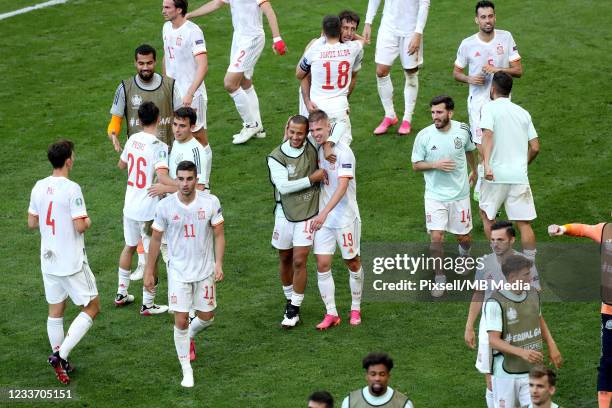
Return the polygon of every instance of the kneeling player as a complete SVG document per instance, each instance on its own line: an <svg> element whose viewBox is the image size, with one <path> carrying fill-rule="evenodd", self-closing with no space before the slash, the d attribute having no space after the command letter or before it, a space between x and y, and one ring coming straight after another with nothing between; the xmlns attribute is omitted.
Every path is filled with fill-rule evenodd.
<svg viewBox="0 0 612 408"><path fill-rule="evenodd" d="M319 204L319 213L312 222L311 228L316 231L314 239L314 252L317 258L318 284L322 299L326 307L326 313L323 320L316 327L320 330L325 330L340 323L335 301L335 287L331 271L331 265L337 242L341 250L342 256L349 269L349 280L352 297L350 316L350 325L357 325L361 323L360 307L363 282L363 272L360 259L360 244L361 222L356 198L355 159L353 152L345 143L339 142L334 147L336 162L331 164L326 158L322 148L319 152L320 167L327 172L327 177L323 184ZM311 113L309 120L313 136L320 145L326 142L330 136L332 130L328 116L325 112L319 110Z"/></svg>
<svg viewBox="0 0 612 408"><path fill-rule="evenodd" d="M155 286L155 261L159 254L163 232L168 242L168 297L170 310L175 312L174 342L183 373L182 387L194 387L193 373L190 361L195 359L194 335L213 324L216 302L216 289L215 282L224 279L222 267L225 245L222 210L217 196L196 190L197 180L197 168L193 162L183 161L177 167L178 192L165 197L157 206L144 279L145 287L150 290ZM189 324L189 313L191 307L196 310L196 316ZM214 255L213 252L213 234L214 236Z"/></svg>
<svg viewBox="0 0 612 408"><path fill-rule="evenodd" d="M41 265L46 299L49 306L47 325L47 331L53 354L49 356L48 361L53 367L59 381L65 384L71 382L68 373L73 370L67 360L69 354L89 330L100 309L98 293L95 278L89 267L84 245L84 232L92 225L86 210L80 186L67 178L74 162L73 142L65 140L61 140L48 147L48 158L53 166L53 172L51 176L38 181L32 191L28 214L28 227L32 229L39 228L41 236ZM83 309L71 324L66 337L64 337L63 320L67 296ZM47 220L43 223L38 222L40 213Z"/></svg>

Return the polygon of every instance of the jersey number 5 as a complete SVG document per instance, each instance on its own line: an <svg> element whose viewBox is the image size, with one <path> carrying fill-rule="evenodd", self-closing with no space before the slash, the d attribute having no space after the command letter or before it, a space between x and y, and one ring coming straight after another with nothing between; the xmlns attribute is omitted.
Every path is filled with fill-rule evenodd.
<svg viewBox="0 0 612 408"><path fill-rule="evenodd" d="M146 174L144 170L147 164L145 157L139 157L135 159L134 155L130 153L128 156L128 186L135 186L140 189L144 188L146 185ZM134 169L134 164L136 164L136 180L134 181L131 180L132 176L132 172Z"/></svg>
<svg viewBox="0 0 612 408"><path fill-rule="evenodd" d="M341 61L338 65L337 87L341 89L345 87L348 83L348 78L350 67L350 63L347 61ZM336 88L331 82L331 63L332 62L328 61L323 64L326 70L326 84L322 85L322 89L328 90L332 90Z"/></svg>

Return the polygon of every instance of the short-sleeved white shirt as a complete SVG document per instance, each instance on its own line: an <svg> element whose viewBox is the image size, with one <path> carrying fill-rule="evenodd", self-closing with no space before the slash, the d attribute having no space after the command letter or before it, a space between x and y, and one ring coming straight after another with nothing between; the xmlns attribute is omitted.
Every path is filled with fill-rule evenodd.
<svg viewBox="0 0 612 408"><path fill-rule="evenodd" d="M223 2L230 5L231 10L232 22L235 34L245 36L259 36L264 35L264 32L262 20L262 12L260 8L261 4L268 0L223 0Z"/></svg>
<svg viewBox="0 0 612 408"><path fill-rule="evenodd" d="M84 245L84 235L75 229L73 221L80 218L87 218L87 213L84 200L80 186L76 183L64 177L50 176L37 182L32 191L28 212L39 218L39 228L41 236L41 269L43 273L58 276L66 276L74 274L82 270L83 263L87 261Z"/></svg>
<svg viewBox="0 0 612 408"><path fill-rule="evenodd" d="M155 135L144 132L138 132L129 138L121 155L121 160L127 164L128 175L124 206L123 212L126 217L136 221L149 221L153 219L159 198L149 196L148 189L153 184L153 180L157 169L168 169L168 146L164 143L158 140Z"/></svg>
<svg viewBox="0 0 612 408"><path fill-rule="evenodd" d="M172 179L176 179L176 171L178 164L182 161L188 160L196 164L197 170L198 184L202 184L208 187L210 174L211 164L209 158L212 157L209 144L205 149L195 138L191 138L188 142L182 143L177 140L174 141L169 158L169 175Z"/></svg>
<svg viewBox="0 0 612 408"><path fill-rule="evenodd" d="M307 72L310 68L311 80L310 99L322 110L331 116L339 112L346 112L349 106L347 97L352 75L356 62L360 62L359 58L363 47L360 41L339 42L331 44L323 37L312 44L305 52L300 62L301 69Z"/></svg>
<svg viewBox="0 0 612 408"><path fill-rule="evenodd" d="M355 179L356 169L356 164L355 157L350 147L341 142L334 145L334 151L336 155L336 162L332 164L325 159L323 149L319 147L319 167L327 172L327 180L323 182L319 200L319 207L320 211L324 209L338 187L338 182L340 178L349 178L349 183L347 191L342 198L327 217L324 226L331 228L341 228L352 224L356 219L360 218L357 202L356 193L356 183Z"/></svg>
<svg viewBox="0 0 612 408"><path fill-rule="evenodd" d="M224 221L219 200L216 196L196 190L196 198L188 205L183 204L178 197L178 193L174 193L161 200L157 207L154 222L152 228L158 231L163 232L168 244L168 274L172 280L180 282L195 282L203 280L214 273L214 243L212 226L220 225Z"/></svg>
<svg viewBox="0 0 612 408"><path fill-rule="evenodd" d="M187 20L181 27L174 29L171 22L167 21L163 26L162 35L164 46L164 59L166 75L174 79L181 95L186 95L195 78L197 67L195 56L207 52L205 40L202 30L193 22ZM193 96L205 95L206 98L206 88L205 90L204 80Z"/></svg>
<svg viewBox="0 0 612 408"><path fill-rule="evenodd" d="M528 184L528 145L529 141L538 137L529 113L518 105L513 103L507 98L498 98L493 101L484 105L481 112L480 128L493 131L493 146L489 163L493 171L494 177L493 183L518 184Z"/></svg>
<svg viewBox="0 0 612 408"><path fill-rule="evenodd" d="M383 16L381 21L380 30L385 30L396 36L404 37L411 36L415 32L422 34L425 26L428 14L430 2L429 0L384 0ZM372 24L381 0L369 0L365 20L365 24Z"/></svg>
<svg viewBox="0 0 612 408"><path fill-rule="evenodd" d="M490 64L496 67L507 68L510 66L510 62L514 62L520 60L520 56L515 42L510 32L502 30L495 30L495 37L489 42L484 42L475 34L463 40L460 45L458 50L456 59L454 64L463 70L467 65L469 75L472 76L483 74L482 70L485 65ZM469 96L479 101L486 101L490 100L490 91L493 74L485 74L485 85L479 85L469 84Z"/></svg>

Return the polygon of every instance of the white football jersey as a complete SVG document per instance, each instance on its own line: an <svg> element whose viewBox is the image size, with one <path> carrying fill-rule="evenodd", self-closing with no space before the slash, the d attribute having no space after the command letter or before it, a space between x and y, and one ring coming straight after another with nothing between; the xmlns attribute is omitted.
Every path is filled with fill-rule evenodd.
<svg viewBox="0 0 612 408"><path fill-rule="evenodd" d="M382 19L380 25L380 30L386 30L397 36L411 36L415 32L422 34L425 26L429 10L430 0L384 0L384 6ZM381 0L369 0L365 20L365 24L372 24L375 17Z"/></svg>
<svg viewBox="0 0 612 408"><path fill-rule="evenodd" d="M264 32L262 20L262 12L260 8L261 4L268 0L223 0L223 2L230 5L231 10L232 22L235 34L247 36L259 36L264 35Z"/></svg>
<svg viewBox="0 0 612 408"><path fill-rule="evenodd" d="M363 48L360 41L351 41L343 43L339 42L330 45L324 37L314 42L305 52L300 64L302 70L311 72L311 83L310 98L319 108L331 116L335 113L347 110L349 106L347 96L352 76L356 63L360 64L360 54Z"/></svg>
<svg viewBox="0 0 612 408"><path fill-rule="evenodd" d="M342 198L327 217L324 226L331 228L341 228L352 224L356 218L360 217L357 203L355 173L356 175L356 164L355 157L350 147L342 142L338 142L334 147L334 151L336 155L336 162L332 164L325 159L323 149L319 147L319 168L324 169L327 174L327 179L322 183L322 187L319 199L319 207L320 211L325 207L338 187L338 182L340 178L350 178L347 191Z"/></svg>
<svg viewBox="0 0 612 408"><path fill-rule="evenodd" d="M138 132L129 138L121 155L121 160L127 164L128 175L124 206L123 212L124 216L136 221L151 221L154 217L155 211L155 207L160 198L149 196L148 190L153 183L154 177L157 169L168 169L168 146L156 138L156 136L145 132Z"/></svg>
<svg viewBox="0 0 612 408"><path fill-rule="evenodd" d="M84 235L75 229L73 220L88 217L80 185L64 177L50 176L37 182L32 191L28 213L39 217L39 228L41 236L41 269L43 273L58 276L68 276L81 271L84 262L87 262L84 245Z"/></svg>
<svg viewBox="0 0 612 408"><path fill-rule="evenodd" d="M161 200L157 207L155 218L152 228L163 233L168 245L168 277L179 282L194 282L203 280L214 273L214 243L212 226L218 225L224 222L220 202L216 196L196 190L196 199L188 205L183 204L178 197L178 193L174 193Z"/></svg>
<svg viewBox="0 0 612 408"><path fill-rule="evenodd" d="M172 179L176 179L176 169L179 163L186 160L190 161L196 164L197 170L198 184L202 184L208 187L210 175L212 158L212 151L209 144L205 148L194 138L193 138L183 144L177 140L174 141L169 158L169 174Z"/></svg>
<svg viewBox="0 0 612 408"><path fill-rule="evenodd" d="M459 47L456 60L454 64L458 67L462 69L468 66L469 75L472 76L483 74L482 70L485 65L490 64L496 67L504 68L508 68L511 62L517 61L521 58L518 52L516 44L510 32L502 30L495 30L495 37L489 42L484 42L475 34L463 40ZM485 85L477 85L469 84L469 96L478 100L490 100L490 91L493 74L486 74Z"/></svg>
<svg viewBox="0 0 612 408"><path fill-rule="evenodd" d="M181 95L186 95L189 88L193 83L197 69L197 65L195 60L195 56L207 52L205 40L202 30L194 23L188 20L179 29L174 29L171 22L167 21L163 27L162 34L164 46L164 59L166 75L174 79ZM206 99L206 90L204 80L193 96L203 95Z"/></svg>

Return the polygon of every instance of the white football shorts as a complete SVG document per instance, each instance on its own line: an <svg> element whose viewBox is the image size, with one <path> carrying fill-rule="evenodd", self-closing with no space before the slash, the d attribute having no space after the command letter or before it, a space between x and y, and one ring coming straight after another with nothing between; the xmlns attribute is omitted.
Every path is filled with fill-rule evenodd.
<svg viewBox="0 0 612 408"><path fill-rule="evenodd" d="M511 184L493 183L487 180L482 180L479 203L480 209L485 212L489 220L494 220L503 203L508 220L513 221L531 221L537 217L532 193L529 184Z"/></svg>
<svg viewBox="0 0 612 408"><path fill-rule="evenodd" d="M144 249L148 254L149 245L150 241L150 237L147 233L146 221L137 221L125 216L123 218L124 236L125 242L127 246L134 247L138 246L138 241L142 239Z"/></svg>
<svg viewBox="0 0 612 408"><path fill-rule="evenodd" d="M492 358L492 351L489 345L488 334L485 328L485 319L481 316L479 325L478 338L478 344L477 357L476 361L475 366L480 373L487 374L491 372Z"/></svg>
<svg viewBox="0 0 612 408"><path fill-rule="evenodd" d="M296 247L308 247L313 245L313 233L310 232L312 218L305 221L297 222L288 221L284 216L279 216L275 218L275 224L271 242L273 247L280 250L287 250Z"/></svg>
<svg viewBox="0 0 612 408"><path fill-rule="evenodd" d="M449 202L443 202L431 199L425 199L425 204L426 226L428 231L446 231L453 234L462 235L468 234L472 228L472 217L470 200L469 196L463 199Z"/></svg>
<svg viewBox="0 0 612 408"><path fill-rule="evenodd" d="M68 296L75 305L86 307L92 299L98 296L98 292L95 278L88 264L84 262L81 271L71 275L65 276L60 276L42 273L47 304L55 304L62 303Z"/></svg>
<svg viewBox="0 0 612 408"><path fill-rule="evenodd" d="M195 110L197 115L196 124L194 131L197 131L201 129L207 129L207 96L202 93L196 93L192 101L191 107Z"/></svg>
<svg viewBox="0 0 612 408"><path fill-rule="evenodd" d="M317 255L334 255L336 248L336 243L340 249L343 259L349 260L354 258L360 254L361 221L357 217L352 224L342 228L331 228L324 226L315 233L314 242L314 253Z"/></svg>
<svg viewBox="0 0 612 408"><path fill-rule="evenodd" d="M412 69L420 67L423 63L423 40L421 39L420 49L412 55L408 55L408 48L412 36L401 37L395 35L389 31L381 27L378 32L377 37L375 56L375 63L384 65L391 66L399 55L403 69Z"/></svg>
<svg viewBox="0 0 612 408"><path fill-rule="evenodd" d="M482 144L482 130L480 127L481 112L482 108L486 103L490 101L489 97L485 99L481 98L475 98L471 96L468 96L468 104L467 102L468 109L470 128L472 135L472 141L477 144Z"/></svg>
<svg viewBox="0 0 612 408"><path fill-rule="evenodd" d="M492 378L494 405L497 408L513 408L516 406L525 407L531 405L531 399L529 389L529 380L527 374L523 377L507 377L493 376Z"/></svg>
<svg viewBox="0 0 612 408"><path fill-rule="evenodd" d="M251 79L253 76L255 66L265 46L265 36L262 35L254 37L250 36L242 36L234 33L232 40L230 59L230 64L227 70L229 72L239 72L244 73L245 78Z"/></svg>
<svg viewBox="0 0 612 408"><path fill-rule="evenodd" d="M188 313L192 309L204 312L210 312L215 310L216 306L216 287L213 273L203 280L194 282L180 282L168 277L168 303L170 311Z"/></svg>

